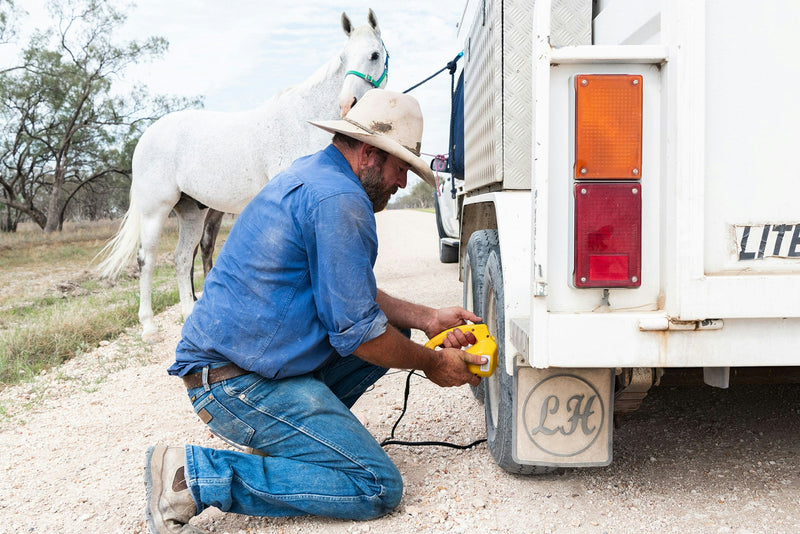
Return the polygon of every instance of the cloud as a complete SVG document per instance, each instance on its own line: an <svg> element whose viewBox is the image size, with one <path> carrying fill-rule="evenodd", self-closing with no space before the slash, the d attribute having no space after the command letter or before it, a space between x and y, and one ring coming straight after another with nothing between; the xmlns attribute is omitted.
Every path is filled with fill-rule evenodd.
<svg viewBox="0 0 800 534"><path fill-rule="evenodd" d="M341 27L341 12L346 12L355 26L366 24L369 6L376 14L384 41L390 54L388 89L403 91L441 69L460 49L456 26L460 19L463 7L461 0L430 1L426 0L372 0L368 2L273 0L227 0L139 0L135 6L126 10L128 21L118 36L120 40L143 39L154 35L165 37L171 45L164 58L132 68L123 81L129 84L139 82L148 86L151 92L187 96L204 95L207 110L239 111L257 107L282 88L300 83L340 50L346 39ZM449 100L450 82L448 73L443 73L411 93L420 101L425 120L423 152L436 154L447 150L450 106ZM26 0L25 7L41 25L49 23L43 8L46 0Z"/></svg>
<svg viewBox="0 0 800 534"><path fill-rule="evenodd" d="M166 59L149 67L149 80L153 90L183 94L206 94L206 108L234 111L254 107L282 88L300 83L340 50L346 40L340 24L341 12L346 12L355 26L365 24L369 5L375 12L390 56L389 89L403 91L442 68L459 50L455 28L461 13L460 2L431 3L416 0L404 2L382 0L350 4L324 0L305 5L285 0L266 2L240 0L222 3L210 1L182 0L175 2L143 0L131 15L129 22L141 32L163 34L172 43ZM411 93L420 100L426 118L426 129L437 130L443 106L449 108L449 77L445 73ZM446 142L437 141L439 151L446 149ZM186 13L185 17L175 16L178 12Z"/></svg>

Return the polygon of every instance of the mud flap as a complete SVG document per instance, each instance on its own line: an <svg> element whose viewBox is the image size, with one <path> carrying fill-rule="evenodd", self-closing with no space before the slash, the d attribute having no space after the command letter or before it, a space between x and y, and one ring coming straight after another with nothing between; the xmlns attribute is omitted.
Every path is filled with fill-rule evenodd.
<svg viewBox="0 0 800 534"><path fill-rule="evenodd" d="M612 457L613 375L611 369L573 369L559 368L537 369L519 366L516 371L514 404L516 413L513 431L513 458L516 463L566 467L603 466L611 464Z"/></svg>

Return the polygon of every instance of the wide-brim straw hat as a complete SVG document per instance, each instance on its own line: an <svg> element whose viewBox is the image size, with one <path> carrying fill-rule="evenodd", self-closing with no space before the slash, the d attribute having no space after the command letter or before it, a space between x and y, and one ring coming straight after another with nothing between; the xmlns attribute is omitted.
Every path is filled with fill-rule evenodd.
<svg viewBox="0 0 800 534"><path fill-rule="evenodd" d="M379 89L371 89L350 110L343 119L328 121L308 121L313 125L333 133L338 132L381 149L409 164L413 172L435 187L434 176L428 164L419 157L423 130L423 120L420 106L415 98L406 94Z"/></svg>

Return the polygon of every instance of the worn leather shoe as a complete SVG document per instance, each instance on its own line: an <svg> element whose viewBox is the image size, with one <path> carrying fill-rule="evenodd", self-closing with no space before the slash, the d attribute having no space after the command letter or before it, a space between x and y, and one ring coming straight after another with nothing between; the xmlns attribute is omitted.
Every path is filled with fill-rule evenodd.
<svg viewBox="0 0 800 534"><path fill-rule="evenodd" d="M151 534L198 534L206 532L188 524L189 520L196 515L196 505L190 491L183 482L183 472L185 461L185 453L183 447L167 447L163 445L158 445L147 448L144 477L147 495L147 503L145 511L147 525Z"/></svg>

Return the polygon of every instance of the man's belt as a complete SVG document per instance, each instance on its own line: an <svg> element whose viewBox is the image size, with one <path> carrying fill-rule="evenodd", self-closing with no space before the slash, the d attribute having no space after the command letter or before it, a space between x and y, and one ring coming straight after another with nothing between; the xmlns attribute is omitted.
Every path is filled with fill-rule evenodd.
<svg viewBox="0 0 800 534"><path fill-rule="evenodd" d="M210 385L250 373L252 372L245 370L232 363L208 369L207 383ZM187 389L192 389L203 385L203 373L201 371L181 377Z"/></svg>

